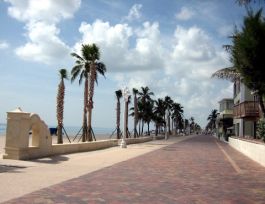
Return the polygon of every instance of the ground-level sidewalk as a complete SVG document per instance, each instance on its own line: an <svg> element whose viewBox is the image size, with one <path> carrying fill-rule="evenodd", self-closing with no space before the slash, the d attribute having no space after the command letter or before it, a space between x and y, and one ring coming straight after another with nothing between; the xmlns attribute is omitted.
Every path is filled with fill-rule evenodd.
<svg viewBox="0 0 265 204"><path fill-rule="evenodd" d="M230 147L226 144L215 139L214 137L206 135L201 135L179 142L173 143L151 152L142 155L90 173L81 176L34 192L14 200L7 203L117 203L224 203L265 203L265 168L249 159ZM88 159L83 162L90 162ZM61 172L54 172L59 175ZM125 153L128 149L121 153ZM43 173L45 177L45 170Z"/></svg>
<svg viewBox="0 0 265 204"><path fill-rule="evenodd" d="M7 160L3 160L0 153L0 203L14 198L19 197L37 190L57 184L64 181L84 175L103 168L111 166L115 164L144 154L183 140L193 136L189 136L187 137L172 137L168 140L159 140L138 144L128 145L126 149L115 147L102 150L72 154L55 156L29 161Z"/></svg>

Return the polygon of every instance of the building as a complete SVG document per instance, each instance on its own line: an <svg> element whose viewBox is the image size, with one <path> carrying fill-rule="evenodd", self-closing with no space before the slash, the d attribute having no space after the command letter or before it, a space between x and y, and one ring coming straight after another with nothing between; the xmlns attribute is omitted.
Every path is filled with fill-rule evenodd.
<svg viewBox="0 0 265 204"><path fill-rule="evenodd" d="M259 106L258 101L255 95L251 94L251 91L239 80L238 80L234 82L234 108L233 112L234 118L233 122L234 126L235 136L241 137L252 138L256 138L256 124L259 118Z"/></svg>
<svg viewBox="0 0 265 204"><path fill-rule="evenodd" d="M225 98L220 101L219 102L219 114L218 114L216 122L217 126L217 134L219 138L222 137L226 140L228 139L228 135L229 137L233 132L233 116L234 100L231 98Z"/></svg>

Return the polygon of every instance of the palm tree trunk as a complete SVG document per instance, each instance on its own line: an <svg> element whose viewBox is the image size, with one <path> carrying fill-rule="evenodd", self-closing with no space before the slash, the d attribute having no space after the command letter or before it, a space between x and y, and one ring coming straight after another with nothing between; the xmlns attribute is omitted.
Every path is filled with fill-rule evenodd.
<svg viewBox="0 0 265 204"><path fill-rule="evenodd" d="M117 111L116 109L117 113L117 119L116 123L117 133L117 139L120 139L120 101L121 100L117 99Z"/></svg>
<svg viewBox="0 0 265 204"><path fill-rule="evenodd" d="M138 130L139 133L139 137L141 133L141 121L140 123L139 121L138 126L139 132Z"/></svg>
<svg viewBox="0 0 265 204"><path fill-rule="evenodd" d="M93 103L94 87L94 83L96 78L96 74L95 65L94 63L91 63L90 70L90 78L89 82L90 82L88 98L88 141L92 141L93 140L92 135L92 115Z"/></svg>
<svg viewBox="0 0 265 204"><path fill-rule="evenodd" d="M62 124L60 124L62 123L58 124L57 131L57 144L62 144L63 143L62 134Z"/></svg>
<svg viewBox="0 0 265 204"><path fill-rule="evenodd" d="M261 94L259 94L259 103L262 113L262 118L264 118L265 116L265 108L263 100L263 95Z"/></svg>
<svg viewBox="0 0 265 204"><path fill-rule="evenodd" d="M58 87L57 102L57 119L58 123L57 130L57 142L58 144L62 144L63 142L62 135L63 119L64 100L65 89L64 85L64 81L62 79Z"/></svg>
<svg viewBox="0 0 265 204"><path fill-rule="evenodd" d="M171 128L170 130L171 125L170 120L170 116L168 116L168 131L170 136L171 132Z"/></svg>
<svg viewBox="0 0 265 204"><path fill-rule="evenodd" d="M143 119L142 121L142 126L141 135L143 135L144 123Z"/></svg>
<svg viewBox="0 0 265 204"><path fill-rule="evenodd" d="M87 112L88 96L88 80L86 77L85 81L84 94L84 105L83 120L83 125L82 138L82 142L85 142L87 139Z"/></svg>
<svg viewBox="0 0 265 204"><path fill-rule="evenodd" d="M137 99L136 95L135 93L134 100L134 138L136 138L137 134L137 128L138 118L138 114Z"/></svg>
<svg viewBox="0 0 265 204"><path fill-rule="evenodd" d="M149 131L150 122L147 122L148 130L148 135L150 135L150 129Z"/></svg>

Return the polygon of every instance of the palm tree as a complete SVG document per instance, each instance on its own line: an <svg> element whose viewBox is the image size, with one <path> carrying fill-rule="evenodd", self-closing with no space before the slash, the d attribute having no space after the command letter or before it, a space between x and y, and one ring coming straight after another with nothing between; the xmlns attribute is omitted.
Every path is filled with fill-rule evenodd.
<svg viewBox="0 0 265 204"><path fill-rule="evenodd" d="M73 67L72 72L72 80L74 80L80 73L80 77L79 84L81 83L83 78L85 77L85 90L84 94L85 100L84 99L85 104L84 108L84 118L85 116L88 111L87 121L87 125L84 124L85 123L85 119L83 118L83 137L82 141L86 140L91 141L93 140L92 135L93 132L91 124L92 122L93 97L94 93L94 85L95 81L97 84L97 77L98 73L104 76L105 76L106 68L104 64L105 63L99 62L100 57L100 53L99 49L96 44L85 44L87 45L82 45L81 52L81 56L75 53L71 53L72 56L76 58L76 65ZM89 81L89 85L88 87L88 83ZM86 129L87 126L87 131Z"/></svg>
<svg viewBox="0 0 265 204"><path fill-rule="evenodd" d="M115 92L117 100L116 111L116 125L117 135L117 139L120 139L120 134L121 136L120 129L120 111L121 113L120 106L120 100L122 96L122 91L120 90L119 90L115 91Z"/></svg>
<svg viewBox="0 0 265 204"><path fill-rule="evenodd" d="M161 126L162 127L165 123L164 117L165 115L165 109L166 111L165 105L163 99L160 98L154 101L154 110L153 108L154 116L154 120L156 127L156 136Z"/></svg>
<svg viewBox="0 0 265 204"><path fill-rule="evenodd" d="M168 109L168 113L169 113L167 117L167 122L168 128L167 126L169 134L171 134L170 125L170 113L171 115L170 111L173 103L173 99L172 101L171 97L167 96L166 95L164 100L165 106L167 111Z"/></svg>
<svg viewBox="0 0 265 204"><path fill-rule="evenodd" d="M242 27L242 31L236 31L232 39L231 57L231 61L237 69L240 74L242 78L243 83L251 90L255 92L259 97L259 101L260 107L264 117L265 113L265 109L263 99L264 94L265 96L265 79L264 70L265 62L264 58L265 48L265 21L262 15L262 9L261 9L255 13L249 9L248 14L249 15L244 18L244 22Z"/></svg>
<svg viewBox="0 0 265 204"><path fill-rule="evenodd" d="M147 101L145 106L146 106L144 117L144 120L147 124L147 134L150 135L150 123L153 117L153 110L154 104L153 100L148 100L150 101Z"/></svg>
<svg viewBox="0 0 265 204"><path fill-rule="evenodd" d="M183 114L183 107L178 103L173 102L171 110L172 110L172 115L171 113L172 118L172 122L175 121L175 127L178 128L179 128L180 124L182 120Z"/></svg>
<svg viewBox="0 0 265 204"><path fill-rule="evenodd" d="M248 10L248 16L244 18L244 23L241 31L236 31L231 38L232 38L232 45L226 46L229 53L231 62L234 64L234 68L231 68L220 70L212 75L221 78L231 79L230 75L232 70L237 74L237 78L242 81L247 87L258 95L260 107L264 118L265 112L265 108L263 100L265 93L265 86L264 69L265 63L264 59L265 47L265 43L264 39L265 33L265 21L262 15L262 10L260 10L255 14L250 10ZM225 77L220 76L220 73L226 73ZM245 0L244 2L249 3L251 0ZM231 81L235 81L233 77Z"/></svg>
<svg viewBox="0 0 265 204"><path fill-rule="evenodd" d="M213 109L207 119L209 122L211 129L211 130L215 129L216 125L217 115L217 110L215 109Z"/></svg>
<svg viewBox="0 0 265 204"><path fill-rule="evenodd" d="M194 120L195 122L194 117L191 117L190 120L190 129L192 133L194 131L194 127L195 123Z"/></svg>
<svg viewBox="0 0 265 204"><path fill-rule="evenodd" d="M152 101L152 100L151 96L155 94L154 93L150 91L149 87L141 87L141 91L139 91L139 100L141 101L140 105L143 107L139 107L138 105L138 109L142 108L142 129L141 134L143 134L144 122L148 122L145 120L148 116L146 115L149 114L145 111L148 109L146 104L147 104L148 101Z"/></svg>
<svg viewBox="0 0 265 204"><path fill-rule="evenodd" d="M65 90L64 79L68 79L67 72L67 70L65 69L61 69L59 70L60 82L58 86L57 101L57 120L58 124L57 131L57 143L59 144L63 143L62 132L63 124L63 120L64 104Z"/></svg>
<svg viewBox="0 0 265 204"><path fill-rule="evenodd" d="M149 100L152 100L151 97L152 96L155 94L152 92L151 93L149 87L145 86L147 87L141 87L141 91L139 93L139 99L142 101L143 105L144 106L145 106L145 102Z"/></svg>
<svg viewBox="0 0 265 204"><path fill-rule="evenodd" d="M137 131L138 115L138 103L137 98L138 90L134 88L133 87L134 101L134 138L136 138L138 134Z"/></svg>

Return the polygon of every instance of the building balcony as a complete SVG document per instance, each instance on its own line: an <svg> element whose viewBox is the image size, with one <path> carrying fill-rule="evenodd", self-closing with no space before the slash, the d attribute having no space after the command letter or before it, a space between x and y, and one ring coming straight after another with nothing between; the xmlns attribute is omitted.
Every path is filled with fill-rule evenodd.
<svg viewBox="0 0 265 204"><path fill-rule="evenodd" d="M259 117L259 106L258 102L254 101L247 101L240 103L234 106L234 108L233 112L234 118L246 118L255 119Z"/></svg>

